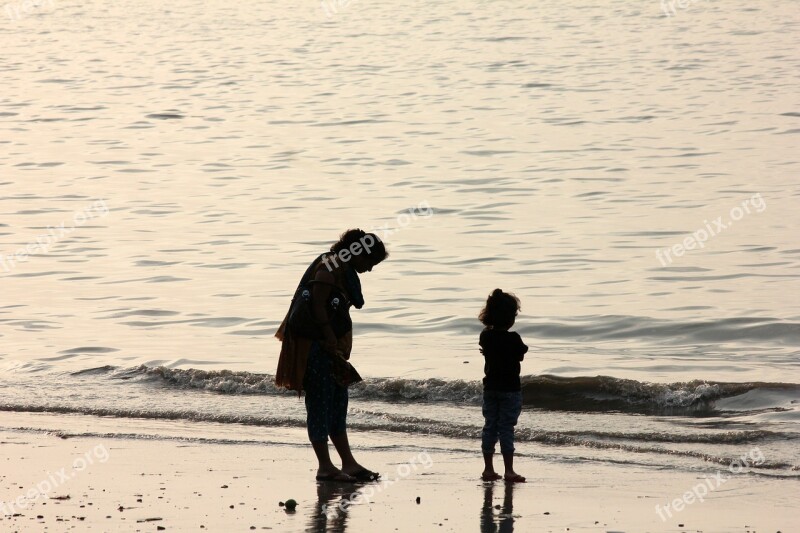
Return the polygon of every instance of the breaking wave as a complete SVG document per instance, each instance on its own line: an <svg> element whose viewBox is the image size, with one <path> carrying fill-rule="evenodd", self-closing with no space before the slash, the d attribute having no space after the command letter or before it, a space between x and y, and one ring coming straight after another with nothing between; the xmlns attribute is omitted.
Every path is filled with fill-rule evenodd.
<svg viewBox="0 0 800 533"><path fill-rule="evenodd" d="M622 411L675 414L713 410L715 401L757 391L778 393L779 401L772 406L776 409L800 395L800 384L767 382L750 382L732 383L697 380L669 383L653 383L607 376L563 377L549 375L529 376L521 378L524 403L527 407L555 410L598 411ZM115 379L161 383L166 386L231 394L287 395L292 393L275 387L273 375L223 370L217 371L141 366L129 369L117 369L113 367L103 367L80 372L107 373ZM483 386L480 381L427 379L370 378L349 388L351 398L392 402L417 401L480 404Z"/></svg>

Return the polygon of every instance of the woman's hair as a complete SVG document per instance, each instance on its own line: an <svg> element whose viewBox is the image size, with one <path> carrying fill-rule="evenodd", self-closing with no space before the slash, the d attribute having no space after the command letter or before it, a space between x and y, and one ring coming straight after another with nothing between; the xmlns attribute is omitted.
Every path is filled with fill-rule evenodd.
<svg viewBox="0 0 800 533"><path fill-rule="evenodd" d="M513 294L504 292L498 288L493 291L489 296L484 307L479 314L479 319L485 326L500 329L505 329L509 328L513 325L515 318L521 307L520 300Z"/></svg>
<svg viewBox="0 0 800 533"><path fill-rule="evenodd" d="M352 246L356 243L360 243L360 248L370 261L372 266L379 264L389 256L384 244L378 236L374 233L369 233L357 228L355 229L350 229L341 234L338 242L334 243L329 250L338 254L341 250L348 249L352 250Z"/></svg>

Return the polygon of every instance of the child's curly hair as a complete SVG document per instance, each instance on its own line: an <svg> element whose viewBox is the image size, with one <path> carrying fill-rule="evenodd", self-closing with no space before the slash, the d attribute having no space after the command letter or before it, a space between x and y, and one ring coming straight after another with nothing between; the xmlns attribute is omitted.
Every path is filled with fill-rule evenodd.
<svg viewBox="0 0 800 533"><path fill-rule="evenodd" d="M516 316L521 309L521 304L519 299L512 293L506 293L498 288L493 291L489 296L484 307L479 314L479 319L485 326L497 329L509 329L514 323Z"/></svg>

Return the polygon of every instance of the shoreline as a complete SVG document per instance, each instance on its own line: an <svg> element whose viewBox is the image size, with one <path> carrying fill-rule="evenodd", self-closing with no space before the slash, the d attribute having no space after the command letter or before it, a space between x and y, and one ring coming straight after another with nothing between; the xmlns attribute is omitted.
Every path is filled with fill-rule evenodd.
<svg viewBox="0 0 800 533"><path fill-rule="evenodd" d="M485 483L479 480L482 464L477 446L475 453L406 447L389 449L387 436L354 433L354 442L368 441L371 447L354 447L360 462L383 473L381 483L357 485L314 482L315 464L310 446L227 444L162 440L80 437L62 438L52 434L0 430L0 443L7 461L0 477L0 523L9 531L71 530L180 531L362 531L385 530L390 524L395 531L430 531L500 530L537 531L674 532L790 531L800 523L800 505L791 497L800 487L800 480L733 475L698 501L689 502L661 519L655 508L689 495L704 477L698 473L589 461L565 464L539 458L516 457L515 468L529 479L525 484ZM5 515L9 501L28 502L11 516ZM299 502L293 514L278 504L292 498ZM770 514L762 511L766 500L771 504Z"/></svg>

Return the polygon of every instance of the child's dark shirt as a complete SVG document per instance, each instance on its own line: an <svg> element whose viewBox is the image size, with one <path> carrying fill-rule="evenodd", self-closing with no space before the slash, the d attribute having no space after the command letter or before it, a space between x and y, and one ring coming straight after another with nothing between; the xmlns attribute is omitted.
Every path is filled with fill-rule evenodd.
<svg viewBox="0 0 800 533"><path fill-rule="evenodd" d="M480 336L479 344L485 359L485 378L483 379L484 389L505 392L521 391L520 380L520 363L524 358L524 354L529 350L518 333L491 329L484 329Z"/></svg>

